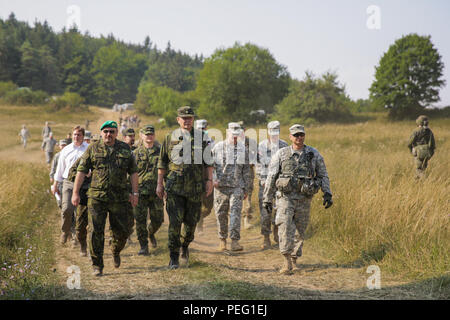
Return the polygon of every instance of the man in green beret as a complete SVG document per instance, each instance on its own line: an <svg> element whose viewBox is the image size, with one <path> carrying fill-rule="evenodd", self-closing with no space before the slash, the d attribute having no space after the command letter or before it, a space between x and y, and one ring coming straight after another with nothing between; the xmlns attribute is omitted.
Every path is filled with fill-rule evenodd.
<svg viewBox="0 0 450 320"><path fill-rule="evenodd" d="M140 131L140 139L143 143L133 151L135 157L138 170L140 199L139 203L134 209L134 217L136 221L136 232L140 245L140 249L137 255L149 255L148 240L149 238L153 248L157 248L157 242L154 234L159 230L164 220L163 204L163 200L156 196L156 189L158 174L157 166L160 153L161 145L155 139L155 128L151 125L146 125ZM147 220L148 212L150 212L150 222L147 227Z"/></svg>
<svg viewBox="0 0 450 320"><path fill-rule="evenodd" d="M118 130L116 121L106 121L101 127L101 135L102 139L90 145L82 156L78 168L73 190L72 202L75 207L80 203L79 191L83 181L88 172L92 171L91 184L88 193L88 208L91 227L89 241L90 253L94 269L94 275L99 276L103 275L103 268L104 232L106 220L109 212L109 221L113 234L112 252L114 260L114 265L117 269L121 264L120 253L123 248L130 233L128 208L127 201L131 202L131 206L135 207L138 202L138 179L136 163L130 147L125 143L117 139ZM127 175L130 175L132 190L131 196L127 188Z"/></svg>
<svg viewBox="0 0 450 320"><path fill-rule="evenodd" d="M203 194L206 189L206 196L210 195L213 189L212 178L213 171L211 152L203 132L193 128L194 112L192 108L187 105L178 109L177 121L180 127L167 135L161 147L160 156L158 163L158 178L156 192L160 199L166 198L166 208L169 218L169 238L168 245L170 252L169 269L177 269L179 265L180 248L181 246L181 260L184 265L188 264L189 255L188 246L193 241L196 226L200 218ZM182 224L184 224L184 232L181 236Z"/></svg>

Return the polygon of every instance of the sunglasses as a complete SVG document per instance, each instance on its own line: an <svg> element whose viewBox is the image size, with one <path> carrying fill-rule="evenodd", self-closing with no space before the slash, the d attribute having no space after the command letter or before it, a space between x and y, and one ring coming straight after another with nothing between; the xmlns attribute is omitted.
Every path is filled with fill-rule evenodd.
<svg viewBox="0 0 450 320"><path fill-rule="evenodd" d="M306 135L303 133L295 133L297 134L292 135L297 138L298 137L302 137Z"/></svg>
<svg viewBox="0 0 450 320"><path fill-rule="evenodd" d="M102 132L105 134L109 134L107 133L113 134L117 131L113 130L104 130Z"/></svg>

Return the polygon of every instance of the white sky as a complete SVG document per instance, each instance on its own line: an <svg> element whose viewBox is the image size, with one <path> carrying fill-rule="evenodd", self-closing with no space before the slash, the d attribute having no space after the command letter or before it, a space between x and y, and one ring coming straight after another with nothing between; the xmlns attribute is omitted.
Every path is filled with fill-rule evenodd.
<svg viewBox="0 0 450 320"><path fill-rule="evenodd" d="M237 41L242 43L249 42L269 49L278 62L286 66L293 77L301 79L307 69L318 75L328 70L336 71L341 82L345 84L349 95L354 99L367 98L369 94L368 89L373 81L374 69L382 55L394 41L404 35L415 32L421 35L432 35L431 39L441 55L445 65L444 78L450 82L450 1L444 0L369 0L325 0L319 1L281 0L277 1L261 0L179 0L165 1L139 0L118 1L94 0L42 0L38 1L22 0L0 0L0 17L6 19L10 12L14 12L18 20L27 21L32 25L35 20L48 21L53 30L58 32L70 21L77 20L77 16L67 9L73 4L80 9L79 21L82 32L88 31L93 36L113 34L119 39L134 43L143 43L147 34L160 49L164 49L170 40L173 49L194 54L202 54L207 57L220 47L230 47ZM376 5L380 10L379 29L369 29L366 23L375 21L373 11L366 13L370 5ZM450 105L450 91L449 84L440 91L441 101L435 105L443 106Z"/></svg>

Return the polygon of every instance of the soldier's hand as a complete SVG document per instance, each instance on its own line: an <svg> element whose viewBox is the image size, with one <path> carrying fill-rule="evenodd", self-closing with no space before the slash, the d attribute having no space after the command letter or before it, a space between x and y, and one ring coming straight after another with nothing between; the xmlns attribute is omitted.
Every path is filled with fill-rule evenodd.
<svg viewBox="0 0 450 320"><path fill-rule="evenodd" d="M131 205L133 208L137 206L138 202L138 196L136 195L131 194L130 197L130 201Z"/></svg>
<svg viewBox="0 0 450 320"><path fill-rule="evenodd" d="M333 202L332 199L332 195L328 193L325 193L323 197L324 201L323 202L324 207L325 205L325 209L326 209L332 206Z"/></svg>
<svg viewBox="0 0 450 320"><path fill-rule="evenodd" d="M213 189L213 185L211 180L207 180L206 183L206 197L207 197L212 193Z"/></svg>
<svg viewBox="0 0 450 320"><path fill-rule="evenodd" d="M268 202L264 202L263 204L263 208L267 210L267 212L271 213L273 208L272 203Z"/></svg>
<svg viewBox="0 0 450 320"><path fill-rule="evenodd" d="M162 184L158 184L156 189L156 193L159 198L162 199L166 196L165 195L164 186Z"/></svg>
<svg viewBox="0 0 450 320"><path fill-rule="evenodd" d="M75 208L76 207L78 206L80 201L80 197L78 193L73 193L71 199L72 204Z"/></svg>

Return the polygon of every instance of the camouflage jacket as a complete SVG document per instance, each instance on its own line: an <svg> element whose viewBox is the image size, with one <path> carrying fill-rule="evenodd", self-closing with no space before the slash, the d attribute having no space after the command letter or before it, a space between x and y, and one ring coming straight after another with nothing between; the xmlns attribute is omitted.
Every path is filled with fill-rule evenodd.
<svg viewBox="0 0 450 320"><path fill-rule="evenodd" d="M88 197L102 201L128 201L129 197L129 193L127 189L127 176L137 172L137 168L135 160L130 148L126 143L116 140L112 147L107 147L102 140L89 144L89 146L81 157L80 163L76 171L87 173L92 169L92 178L90 187L88 193Z"/></svg>
<svg viewBox="0 0 450 320"><path fill-rule="evenodd" d="M299 190L301 183L299 179L300 174L304 174L311 175L311 178L316 179L319 183L323 193L327 193L331 194L329 178L323 158L316 149L306 145L305 144L300 153L294 152L292 146L286 147L278 150L271 160L263 194L263 202L271 202L275 195L275 191L283 192L283 188L287 187L291 189L283 193L289 193L289 197L293 199L300 199L305 196ZM312 152L313 156L309 164L306 156ZM305 171L295 174L294 172Z"/></svg>
<svg viewBox="0 0 450 320"><path fill-rule="evenodd" d="M54 179L54 177L56 170L60 154L60 152L59 152L55 154L52 160L52 162L50 171L49 175L50 179Z"/></svg>
<svg viewBox="0 0 450 320"><path fill-rule="evenodd" d="M143 144L136 148L133 152L136 161L139 179L139 193L143 195L155 195L157 183L158 172L157 167L158 161L160 154L161 146L156 140L151 148L146 148Z"/></svg>
<svg viewBox="0 0 450 320"><path fill-rule="evenodd" d="M277 144L270 144L268 138L259 143L258 148L258 161L256 167L256 175L260 181L265 182L268 174L269 166L272 156L280 149L288 146L288 143L286 141L279 139Z"/></svg>
<svg viewBox="0 0 450 320"><path fill-rule="evenodd" d="M419 145L428 145L431 152L432 153L434 153L435 149L435 141L433 133L429 128L420 127L416 129L415 129L411 135L408 143L408 147L411 153L413 148Z"/></svg>
<svg viewBox="0 0 450 320"><path fill-rule="evenodd" d="M44 150L46 151L44 152L49 152L53 153L55 146L59 143L53 138L46 137L48 138L45 138L41 146L41 149Z"/></svg>
<svg viewBox="0 0 450 320"><path fill-rule="evenodd" d="M188 197L194 201L201 201L201 197L205 189L204 172L207 167L212 166L211 147L204 137L204 133L200 130L192 129L190 133L178 128L166 136L161 146L160 155L158 162L158 169L162 169L166 170L165 181L165 188L166 192Z"/></svg>
<svg viewBox="0 0 450 320"><path fill-rule="evenodd" d="M248 150L243 143L238 141L237 145L223 141L216 143L212 150L214 161L214 170L215 178L219 183L219 187L229 187L233 188L240 187L244 189L244 192L248 192L250 188L251 178L251 169L248 160Z"/></svg>
<svg viewBox="0 0 450 320"><path fill-rule="evenodd" d="M78 166L80 164L81 158L82 157L78 158L69 170L69 171L67 179L68 181L75 182ZM87 190L89 187L91 180L91 176L87 177L86 176L81 187L80 190Z"/></svg>

